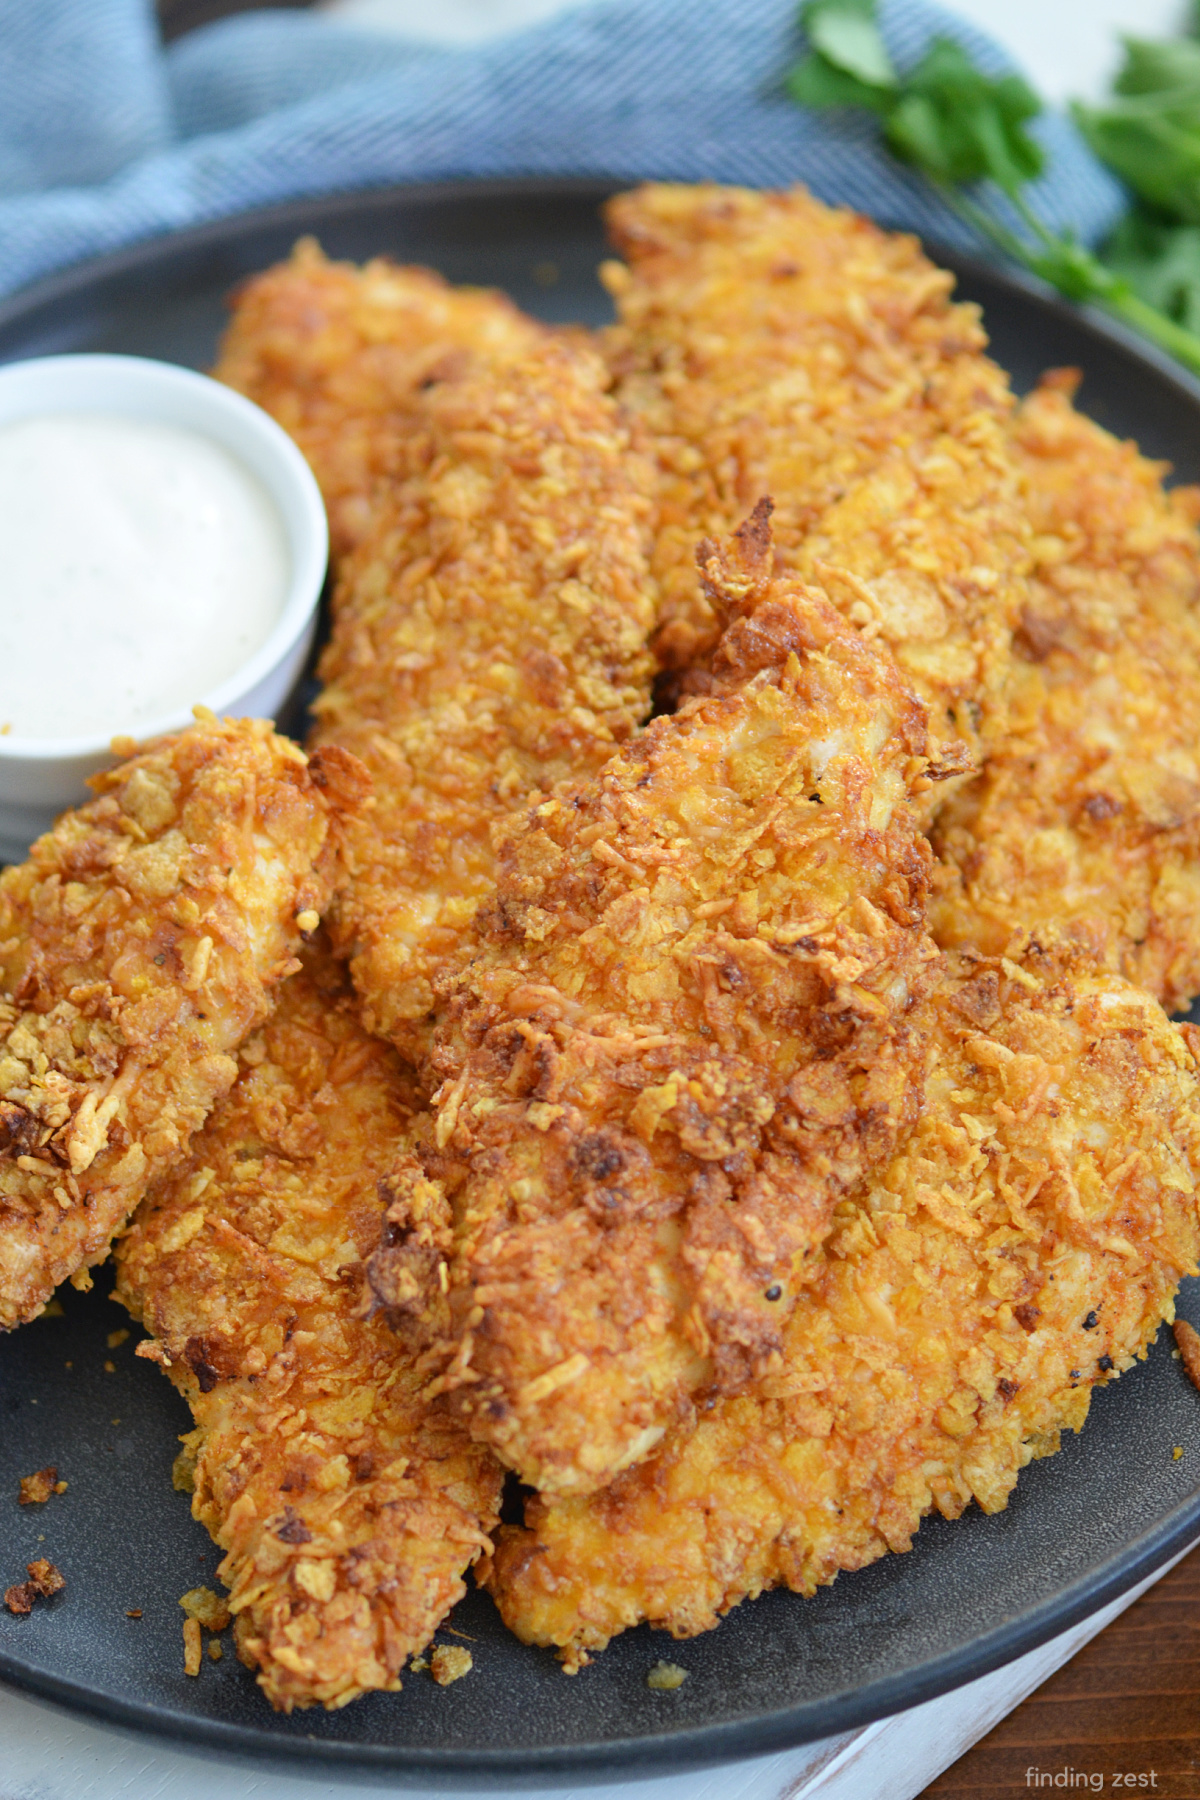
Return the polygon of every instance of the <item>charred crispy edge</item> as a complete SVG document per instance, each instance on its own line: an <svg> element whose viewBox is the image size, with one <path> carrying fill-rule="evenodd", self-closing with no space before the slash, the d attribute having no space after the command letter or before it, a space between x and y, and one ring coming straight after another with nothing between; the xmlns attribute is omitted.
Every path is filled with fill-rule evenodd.
<svg viewBox="0 0 1200 1800"><path fill-rule="evenodd" d="M308 772L313 783L327 798L337 811L352 816L360 814L370 806L373 792L372 776L364 763L351 752L336 744L321 744L310 754L308 762Z"/></svg>
<svg viewBox="0 0 1200 1800"><path fill-rule="evenodd" d="M381 1312L395 1332L415 1354L427 1349L446 1336L450 1328L447 1265L454 1245L449 1206L440 1182L428 1178L415 1160L403 1155L378 1185L385 1209L379 1245L365 1263L367 1312Z"/></svg>
<svg viewBox="0 0 1200 1800"><path fill-rule="evenodd" d="M702 539L696 548L696 561L704 591L724 622L738 612L748 613L754 609L773 573L773 539L770 521L775 510L774 499L768 495L760 498L751 512L726 540Z"/></svg>

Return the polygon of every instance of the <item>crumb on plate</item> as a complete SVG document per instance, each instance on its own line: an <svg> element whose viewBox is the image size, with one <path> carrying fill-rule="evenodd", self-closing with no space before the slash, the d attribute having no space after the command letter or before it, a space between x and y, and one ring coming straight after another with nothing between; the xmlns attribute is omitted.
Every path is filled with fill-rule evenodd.
<svg viewBox="0 0 1200 1800"><path fill-rule="evenodd" d="M673 1691L681 1687L687 1678L687 1671L678 1665L661 1660L650 1669L646 1679L647 1686L654 1691Z"/></svg>
<svg viewBox="0 0 1200 1800"><path fill-rule="evenodd" d="M28 1581L10 1586L5 1593L5 1605L14 1616L30 1613L36 1599L40 1597L47 1598L65 1588L65 1579L53 1563L43 1558L27 1564Z"/></svg>
<svg viewBox="0 0 1200 1800"><path fill-rule="evenodd" d="M20 1480L19 1501L20 1505L43 1504L48 1500L52 1493L64 1491L66 1483L59 1484L57 1468L53 1465L49 1465L31 1475Z"/></svg>
<svg viewBox="0 0 1200 1800"><path fill-rule="evenodd" d="M474 1665L471 1652L459 1646L438 1645L431 1651L430 1666L433 1679L440 1685L444 1687L468 1674Z"/></svg>
<svg viewBox="0 0 1200 1800"><path fill-rule="evenodd" d="M196 1677L200 1674L202 1650L201 1627L196 1619L188 1616L183 1623L184 1657L184 1671L187 1676Z"/></svg>
<svg viewBox="0 0 1200 1800"><path fill-rule="evenodd" d="M1200 1335L1187 1321L1177 1318L1172 1326L1177 1348L1187 1374L1194 1385L1200 1389Z"/></svg>
<svg viewBox="0 0 1200 1800"><path fill-rule="evenodd" d="M222 1631L228 1626L231 1616L228 1606L223 1598L209 1587L198 1587L186 1592L178 1602L189 1618L211 1631Z"/></svg>

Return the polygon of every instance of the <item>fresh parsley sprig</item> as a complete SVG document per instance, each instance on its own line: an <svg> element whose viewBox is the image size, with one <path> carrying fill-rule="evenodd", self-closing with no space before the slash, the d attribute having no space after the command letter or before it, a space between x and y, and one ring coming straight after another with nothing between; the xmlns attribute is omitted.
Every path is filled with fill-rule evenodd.
<svg viewBox="0 0 1200 1800"><path fill-rule="evenodd" d="M878 116L885 141L899 159L926 175L952 209L1012 258L1072 299L1097 304L1144 334L1200 374L1200 337L1180 317L1162 312L1134 277L1102 261L1076 239L1052 232L1030 207L1024 189L1044 168L1044 152L1025 127L1042 109L1037 95L1019 75L990 77L977 68L961 45L946 37L934 39L915 68L903 75L895 68L878 28L874 0L809 0L800 13L810 52L785 78L789 96L808 107L863 107ZM1195 54L1197 219L1200 215L1200 45L1188 45ZM1092 141L1099 126L1079 118ZM996 189L1009 206L997 205Z"/></svg>
<svg viewBox="0 0 1200 1800"><path fill-rule="evenodd" d="M1165 42L1125 39L1125 61L1114 85L1114 98L1101 107L1075 106L1075 118L1092 148L1124 180L1137 199L1105 247L1106 260L1143 300L1190 331L1200 331L1200 43L1188 38Z"/></svg>

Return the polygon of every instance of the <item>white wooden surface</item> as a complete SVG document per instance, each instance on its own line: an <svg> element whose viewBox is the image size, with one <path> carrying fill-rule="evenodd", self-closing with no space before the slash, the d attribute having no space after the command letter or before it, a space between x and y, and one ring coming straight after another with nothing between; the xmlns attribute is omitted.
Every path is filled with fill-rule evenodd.
<svg viewBox="0 0 1200 1800"><path fill-rule="evenodd" d="M911 1800L1137 1596L1132 1594L1037 1652L953 1694L863 1730L804 1749L696 1773L665 1776L653 1781L543 1790L544 1800L810 1800ZM351 1800L372 1790L305 1771L275 1773L221 1761L76 1719L0 1686L0 1800L215 1800ZM1101 93L1117 58L1116 32L1161 35L1174 28L1183 12L1181 0L943 0L991 31L1011 48L1044 96L1052 101ZM344 20L449 43L478 40L551 15L572 0L437 0L326 0L324 10ZM440 1790L447 1800L478 1800L472 1790Z"/></svg>

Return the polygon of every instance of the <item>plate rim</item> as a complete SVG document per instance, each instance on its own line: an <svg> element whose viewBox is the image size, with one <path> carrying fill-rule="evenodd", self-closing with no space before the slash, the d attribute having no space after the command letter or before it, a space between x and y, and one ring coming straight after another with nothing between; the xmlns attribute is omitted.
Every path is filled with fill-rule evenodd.
<svg viewBox="0 0 1200 1800"><path fill-rule="evenodd" d="M602 201L639 184L626 177L599 173L584 175L541 174L453 178L429 182L391 182L320 192L224 215L175 231L164 231L68 265L0 297L0 331L18 322L22 314L70 297L95 283L134 273L166 257L254 236L259 231L291 227L303 234L320 232L319 215L337 216L348 204L415 205L432 208L458 198L509 200L523 196ZM995 282L1034 300L1058 319L1142 361L1200 405L1200 378L1127 324L1092 304L1071 303L1047 282L1004 256L992 258L946 245L931 237L919 240L928 258L955 275ZM905 227L880 225L886 231L904 233Z"/></svg>
<svg viewBox="0 0 1200 1800"><path fill-rule="evenodd" d="M1200 1491L1199 1487L1164 1520L1069 1587L958 1650L949 1651L923 1665L816 1702L710 1727L687 1727L649 1737L624 1737L561 1748L440 1750L290 1736L99 1693L72 1679L20 1665L0 1650L0 1677L14 1688L69 1711L168 1742L213 1750L240 1762L317 1762L323 1773L369 1779L383 1775L405 1785L432 1776L465 1778L485 1787L507 1787L515 1774L533 1788L557 1784L565 1777L582 1784L663 1773L666 1765L678 1770L710 1767L815 1743L888 1718L960 1688L1033 1651L1119 1597L1200 1540ZM821 1717L795 1727L819 1708Z"/></svg>
<svg viewBox="0 0 1200 1800"><path fill-rule="evenodd" d="M162 1741L207 1749L242 1763L316 1763L320 1774L409 1782L460 1777L488 1787L509 1784L515 1775L534 1788L569 1778L585 1784L678 1768L709 1766L815 1742L894 1715L972 1682L1036 1649L1138 1584L1200 1538L1200 1485L1157 1523L1065 1588L989 1630L966 1646L819 1701L803 1702L743 1720L561 1747L436 1749L402 1744L366 1744L281 1734L107 1693L22 1662L0 1648L0 1681L51 1705ZM177 256L245 241L263 232L290 228L314 233L355 206L430 208L455 200L573 199L596 204L635 183L618 177L533 175L365 186L304 197L217 218L181 231L162 233L69 266L0 299L0 331L45 307L69 302L99 283L137 274ZM1078 307L1021 270L929 242L928 255L956 275L1013 290L1083 337L1099 340L1152 370L1200 407L1200 380L1125 326L1092 307Z"/></svg>

